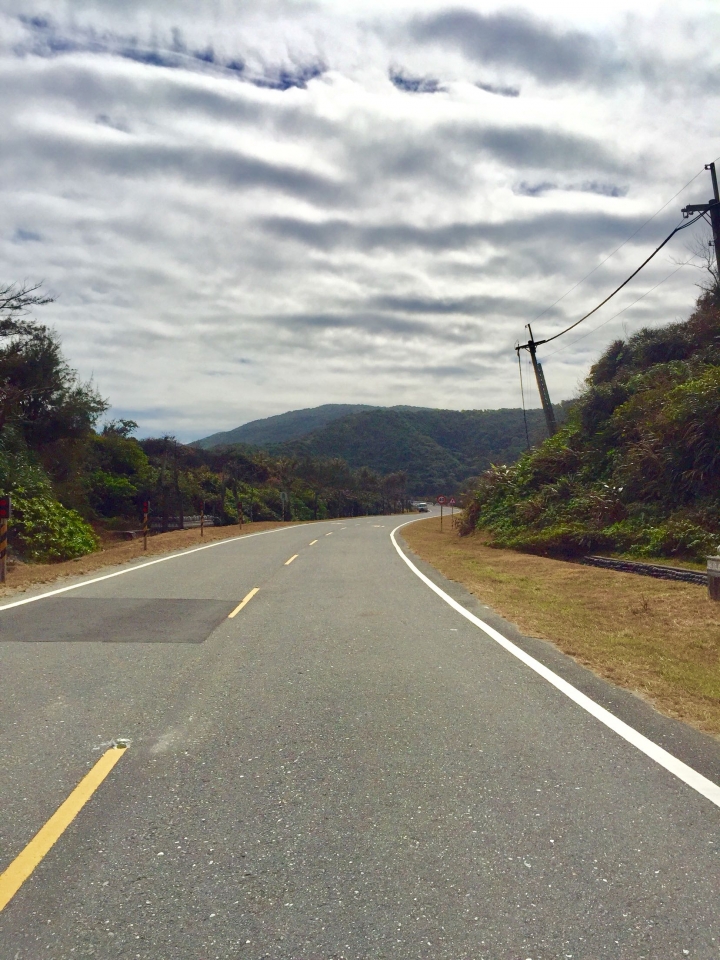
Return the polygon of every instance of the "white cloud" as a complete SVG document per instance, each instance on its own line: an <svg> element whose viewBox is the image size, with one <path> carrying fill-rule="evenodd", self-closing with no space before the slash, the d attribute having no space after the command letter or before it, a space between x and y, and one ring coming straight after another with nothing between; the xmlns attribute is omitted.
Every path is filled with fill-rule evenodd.
<svg viewBox="0 0 720 960"><path fill-rule="evenodd" d="M174 432L187 439L291 408L330 402L404 403L461 408L519 405L514 346L529 322L622 243L720 149L716 128L719 21L711 8L698 4L682 17L660 4L638 17L627 3L610 5L596 21L574 19L565 4L543 8L544 19L496 4L396 6L390 19L378 5L237 3L213 5L214 16L193 13L193 5L41 4L22 19L5 7L0 54L3 230L0 235L5 280L42 279L57 300L40 315L60 331L69 358L112 401L115 415L135 416L145 432ZM546 358L546 372L554 399L568 397L603 344L623 331L688 314L698 276L687 266L616 320ZM582 314L636 266L679 220L679 206L709 196L704 172L687 191L534 325L535 336L550 335ZM669 257L685 254L681 238L596 318L601 323L676 269Z"/></svg>

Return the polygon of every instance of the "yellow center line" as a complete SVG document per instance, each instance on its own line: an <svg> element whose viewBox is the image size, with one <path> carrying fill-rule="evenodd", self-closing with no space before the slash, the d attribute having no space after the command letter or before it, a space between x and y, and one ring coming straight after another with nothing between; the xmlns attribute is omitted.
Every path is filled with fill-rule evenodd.
<svg viewBox="0 0 720 960"><path fill-rule="evenodd" d="M326 533L325 536L329 536L332 535L332 532L328 532L330 533Z"/></svg>
<svg viewBox="0 0 720 960"><path fill-rule="evenodd" d="M316 540L311 541L309 545L313 545L317 543L318 542L317 538Z"/></svg>
<svg viewBox="0 0 720 960"><path fill-rule="evenodd" d="M294 559L296 559L298 555L294 555L286 561L284 565L288 565L294 561Z"/></svg>
<svg viewBox="0 0 720 960"><path fill-rule="evenodd" d="M123 755L126 748L118 745L111 748L101 757L47 822L0 876L0 911L2 911L80 811Z"/></svg>
<svg viewBox="0 0 720 960"><path fill-rule="evenodd" d="M229 619L235 617L260 589L255 587L250 591L238 605L228 616Z"/></svg>

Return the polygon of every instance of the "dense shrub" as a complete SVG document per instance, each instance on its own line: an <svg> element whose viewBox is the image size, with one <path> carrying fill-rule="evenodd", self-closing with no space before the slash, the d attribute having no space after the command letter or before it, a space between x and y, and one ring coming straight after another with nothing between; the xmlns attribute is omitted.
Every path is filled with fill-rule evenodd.
<svg viewBox="0 0 720 960"><path fill-rule="evenodd" d="M99 543L92 529L77 512L66 508L46 494L29 496L20 488L13 491L13 517L11 528L13 542L25 559L38 562L60 561L82 556L96 549Z"/></svg>
<svg viewBox="0 0 720 960"><path fill-rule="evenodd" d="M717 298L706 293L689 321L654 330L643 330L625 342L616 340L592 368L585 387L558 433L511 465L493 467L481 477L463 518L462 529L466 533L480 525L491 532L494 544L541 552L571 554L603 549L644 557L681 556L698 559L715 550L720 539L720 311Z"/></svg>

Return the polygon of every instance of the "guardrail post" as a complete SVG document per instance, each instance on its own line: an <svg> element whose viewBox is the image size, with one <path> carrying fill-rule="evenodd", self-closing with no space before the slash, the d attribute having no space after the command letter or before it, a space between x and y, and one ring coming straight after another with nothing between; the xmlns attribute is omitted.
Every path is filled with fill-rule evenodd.
<svg viewBox="0 0 720 960"><path fill-rule="evenodd" d="M720 601L720 556L707 557L707 571L708 593L709 598L714 601Z"/></svg>

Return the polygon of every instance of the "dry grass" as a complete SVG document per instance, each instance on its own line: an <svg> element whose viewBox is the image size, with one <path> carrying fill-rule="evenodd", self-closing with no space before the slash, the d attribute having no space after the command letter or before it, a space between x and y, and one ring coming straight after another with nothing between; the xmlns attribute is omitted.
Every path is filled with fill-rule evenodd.
<svg viewBox="0 0 720 960"><path fill-rule="evenodd" d="M488 547L481 532L461 539L447 522L441 535L437 517L405 527L402 534L411 549L449 578L460 583L527 634L545 638L596 673L651 700L658 709L712 734L720 734L720 604L709 601L705 587L649 578Z"/></svg>
<svg viewBox="0 0 720 960"><path fill-rule="evenodd" d="M291 525L286 523L268 522L245 523L242 528L238 526L206 527L201 540L199 528L151 535L148 540L148 550L144 553L142 539L118 542L114 541L105 542L97 552L69 561L47 564L35 564L13 563L9 565L6 584L0 586L0 597L8 596L37 584L49 583L68 577L74 577L96 571L104 567L124 563L133 559L169 553L185 548L239 536Z"/></svg>

